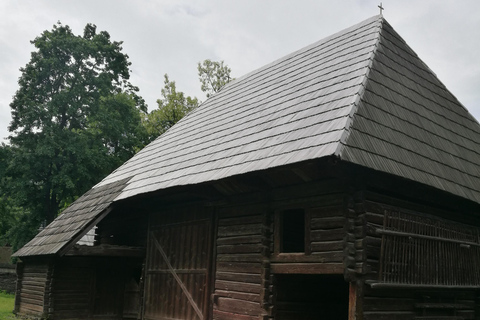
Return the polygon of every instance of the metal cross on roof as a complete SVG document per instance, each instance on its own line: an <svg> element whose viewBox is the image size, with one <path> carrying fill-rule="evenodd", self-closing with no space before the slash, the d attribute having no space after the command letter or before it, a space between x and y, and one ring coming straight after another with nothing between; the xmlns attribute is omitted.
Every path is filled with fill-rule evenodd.
<svg viewBox="0 0 480 320"><path fill-rule="evenodd" d="M384 9L382 5L382 4L381 2L379 6L378 6L380 9L380 14L381 16Z"/></svg>

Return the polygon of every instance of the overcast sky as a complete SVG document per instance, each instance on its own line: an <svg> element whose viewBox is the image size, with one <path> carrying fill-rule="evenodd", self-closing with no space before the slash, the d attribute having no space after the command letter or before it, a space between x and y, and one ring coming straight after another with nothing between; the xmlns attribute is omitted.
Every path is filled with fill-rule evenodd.
<svg viewBox="0 0 480 320"><path fill-rule="evenodd" d="M272 61L379 13L379 1L361 0L313 0L309 1L297 0L156 0L76 0L0 0L0 140L8 135L7 128L10 122L10 103L18 87L19 68L26 65L34 48L29 42L59 21L70 26L75 34L83 34L83 28L88 23L97 24L97 31L108 31L113 41L123 41L124 53L128 54L132 63L131 82L140 88L140 94L152 110L163 86L163 76L166 72L177 84L177 89L202 100L206 99L201 91L196 68L198 62L205 59L224 60L231 68L233 77L239 77ZM457 98L476 118L480 120L480 0L383 0L384 17Z"/></svg>

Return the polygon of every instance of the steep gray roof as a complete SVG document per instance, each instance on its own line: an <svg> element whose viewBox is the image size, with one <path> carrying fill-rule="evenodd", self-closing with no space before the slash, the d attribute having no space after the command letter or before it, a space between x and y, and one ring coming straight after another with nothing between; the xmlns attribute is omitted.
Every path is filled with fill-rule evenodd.
<svg viewBox="0 0 480 320"><path fill-rule="evenodd" d="M307 160L335 155L342 160L416 181L480 203L480 125L436 77L380 15L369 19L269 64L232 82L123 165L97 185L92 192L118 184L123 186L115 193L98 202L105 204L140 194L182 185L190 185ZM59 218L66 224L75 216L68 211ZM51 250L27 252L33 254L56 253L56 247Z"/></svg>
<svg viewBox="0 0 480 320"><path fill-rule="evenodd" d="M282 58L231 83L140 152L104 180L100 185L128 177L132 179L119 198L124 198L173 186L198 183L321 157L337 153L353 115L376 49L383 20L379 17L375 17Z"/></svg>

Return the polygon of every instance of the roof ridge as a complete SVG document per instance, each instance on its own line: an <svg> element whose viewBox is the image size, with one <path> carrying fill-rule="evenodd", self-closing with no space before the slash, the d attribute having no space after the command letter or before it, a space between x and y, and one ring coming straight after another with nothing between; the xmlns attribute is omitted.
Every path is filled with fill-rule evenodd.
<svg viewBox="0 0 480 320"><path fill-rule="evenodd" d="M349 120L346 122L344 130L336 149L334 155L341 158L343 151L345 148L347 139L350 135L350 129L352 125L359 106L362 99L369 80L369 75L372 68L373 64L379 45L381 38L381 34L383 29L383 25L386 21L383 17L383 15L378 15L377 18L378 26L377 39L374 47L369 58L369 63L366 69L366 72L363 80L356 95L355 101L353 102L351 111L349 115Z"/></svg>

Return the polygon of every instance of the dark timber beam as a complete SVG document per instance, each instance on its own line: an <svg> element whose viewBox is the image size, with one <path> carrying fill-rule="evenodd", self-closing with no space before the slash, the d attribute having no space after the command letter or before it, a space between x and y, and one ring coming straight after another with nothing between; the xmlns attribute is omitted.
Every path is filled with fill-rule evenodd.
<svg viewBox="0 0 480 320"><path fill-rule="evenodd" d="M103 244L98 246L79 246L77 245L71 248L64 256L91 256L114 257L123 257L140 258L145 257L145 248L141 247L116 246L112 245L107 245Z"/></svg>

